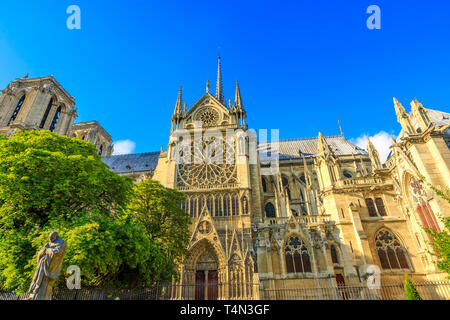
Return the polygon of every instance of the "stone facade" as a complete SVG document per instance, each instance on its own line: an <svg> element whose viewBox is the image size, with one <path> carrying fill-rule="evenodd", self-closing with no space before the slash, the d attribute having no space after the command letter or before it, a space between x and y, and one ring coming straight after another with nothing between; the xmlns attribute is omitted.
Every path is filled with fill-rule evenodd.
<svg viewBox="0 0 450 320"><path fill-rule="evenodd" d="M365 285L375 265L379 267L382 284L401 282L406 272L416 281L441 281L447 277L438 271L429 252L428 238L423 226L442 231L443 226L437 215L449 216L450 206L421 181L420 177L442 190L450 185L450 114L426 108L415 99L411 104L411 113L407 113L401 104L394 98L394 108L403 130L391 146L392 151L387 161L382 164L372 143L367 141L367 151L356 147L343 136L323 137L285 140L269 143L258 142L246 125L246 113L237 82L234 103L224 101L221 68L219 59L216 93L212 95L207 81L206 92L190 109L183 103L181 87L171 120L171 132L166 150L140 154L112 156L111 137L97 122L73 124L76 113L73 100L52 77L14 80L0 95L0 131L10 134L17 130L50 128L52 120L46 120L43 128L38 127L51 97L54 99L48 118L52 119L55 109L62 105L62 115L54 130L58 133L86 139L96 144L105 162L118 174L131 176L138 181L151 178L165 186L182 191L187 196L183 208L192 216L190 254L180 269L182 285L205 284L206 292L190 292L189 297L201 299L257 298L258 292L252 284L257 283L264 289L326 287L340 285ZM278 153L278 170L270 172L271 163L265 156L268 150ZM23 94L27 97L14 116Z"/></svg>

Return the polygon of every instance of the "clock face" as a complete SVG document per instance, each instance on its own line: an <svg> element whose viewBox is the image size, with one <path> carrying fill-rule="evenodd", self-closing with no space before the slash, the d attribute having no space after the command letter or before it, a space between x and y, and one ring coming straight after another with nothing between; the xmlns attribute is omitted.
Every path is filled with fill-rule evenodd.
<svg viewBox="0 0 450 320"><path fill-rule="evenodd" d="M205 189L220 188L235 187L237 180L236 166L234 162L234 147L229 143L222 141L218 141L213 137L208 140L193 144L192 149L192 162L179 164L177 169L177 187L181 189Z"/></svg>
<svg viewBox="0 0 450 320"><path fill-rule="evenodd" d="M217 125L219 120L219 113L215 108L207 107L200 111L197 117L198 120L202 122L203 127L209 127Z"/></svg>

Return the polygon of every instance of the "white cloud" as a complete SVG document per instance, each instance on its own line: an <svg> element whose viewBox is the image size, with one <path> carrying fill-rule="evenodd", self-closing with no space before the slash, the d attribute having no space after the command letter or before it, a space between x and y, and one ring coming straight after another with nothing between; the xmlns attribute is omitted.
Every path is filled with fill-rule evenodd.
<svg viewBox="0 0 450 320"><path fill-rule="evenodd" d="M355 139L350 139L352 143L356 144L359 147L367 150L367 136L369 138L379 153L380 159L382 163L387 160L387 158L392 149L388 148L391 146L391 141L390 137L391 135L384 131L381 131L373 136L369 136L365 134ZM396 138L394 135L394 139Z"/></svg>
<svg viewBox="0 0 450 320"><path fill-rule="evenodd" d="M113 155L118 155L129 154L134 152L136 146L135 142L134 142L130 140L121 140L114 143L114 148Z"/></svg>

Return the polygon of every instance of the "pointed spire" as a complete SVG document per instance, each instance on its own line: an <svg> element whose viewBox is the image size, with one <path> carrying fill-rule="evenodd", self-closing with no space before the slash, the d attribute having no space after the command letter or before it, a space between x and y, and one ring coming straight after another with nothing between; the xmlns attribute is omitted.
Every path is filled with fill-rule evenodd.
<svg viewBox="0 0 450 320"><path fill-rule="evenodd" d="M317 147L317 156L323 156L325 157L332 154L331 150L328 144L320 131L319 133Z"/></svg>
<svg viewBox="0 0 450 320"><path fill-rule="evenodd" d="M344 136L344 135L341 125L340 120L338 120L338 124L340 132L340 134L343 138Z"/></svg>
<svg viewBox="0 0 450 320"><path fill-rule="evenodd" d="M428 114L428 110L416 99L414 99L411 103L411 109L415 119L416 119L422 132L429 128L430 125L432 124Z"/></svg>
<svg viewBox="0 0 450 320"><path fill-rule="evenodd" d="M393 99L395 108L396 114L398 118L399 123L400 121L400 119L405 115L403 114L407 114L406 111L400 102L394 97Z"/></svg>
<svg viewBox="0 0 450 320"><path fill-rule="evenodd" d="M175 108L173 114L171 118L172 125L171 128L171 132L173 132L177 127L177 126L180 122L183 116L183 112L182 93L182 88L180 85L180 87Z"/></svg>
<svg viewBox="0 0 450 320"><path fill-rule="evenodd" d="M369 138L367 136L367 150L369 154L370 159L372 164L372 170L380 169L382 167L378 152L373 144Z"/></svg>
<svg viewBox="0 0 450 320"><path fill-rule="evenodd" d="M235 106L238 108L243 108L243 104L239 87L238 81L236 79L236 84L235 101Z"/></svg>
<svg viewBox="0 0 450 320"><path fill-rule="evenodd" d="M217 74L216 93L215 98L224 105L225 105L225 101L223 93L222 77L221 66L221 61L220 63L221 58L219 54L218 59L218 67Z"/></svg>
<svg viewBox="0 0 450 320"><path fill-rule="evenodd" d="M176 105L174 111L173 117L180 116L182 113L183 108L182 93L182 86L180 86L180 87L177 99Z"/></svg>
<svg viewBox="0 0 450 320"><path fill-rule="evenodd" d="M399 101L394 97L393 99L398 122L399 122L407 134L416 134L415 130L413 126L409 115Z"/></svg>

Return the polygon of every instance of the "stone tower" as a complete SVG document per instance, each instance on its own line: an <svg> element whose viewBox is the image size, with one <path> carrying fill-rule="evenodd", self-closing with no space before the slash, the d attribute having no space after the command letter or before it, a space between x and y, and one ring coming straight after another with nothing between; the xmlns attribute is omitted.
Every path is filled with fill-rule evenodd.
<svg viewBox="0 0 450 320"><path fill-rule="evenodd" d="M51 76L30 79L26 76L12 81L2 92L0 99L0 133L4 133L10 135L22 130L48 130L67 136L77 115L74 98Z"/></svg>

